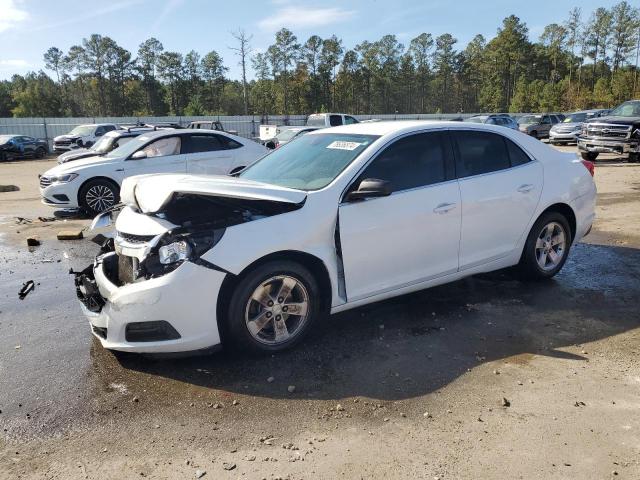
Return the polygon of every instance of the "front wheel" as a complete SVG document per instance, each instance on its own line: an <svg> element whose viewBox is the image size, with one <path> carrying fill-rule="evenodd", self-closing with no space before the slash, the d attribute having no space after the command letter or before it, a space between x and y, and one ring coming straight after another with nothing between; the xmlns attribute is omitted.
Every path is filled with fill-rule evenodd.
<svg viewBox="0 0 640 480"><path fill-rule="evenodd" d="M289 261L272 261L259 266L243 275L233 293L224 319L226 330L237 347L243 351L260 354L277 352L292 347L303 339L320 313L320 294L317 282L308 269L297 263Z"/></svg>
<svg viewBox="0 0 640 480"><path fill-rule="evenodd" d="M38 159L43 159L46 154L46 150L42 147L38 147L35 151L35 157Z"/></svg>
<svg viewBox="0 0 640 480"><path fill-rule="evenodd" d="M640 162L640 153L629 153L628 162L632 163L636 163Z"/></svg>
<svg viewBox="0 0 640 480"><path fill-rule="evenodd" d="M572 236L567 220L563 215L557 212L547 212L538 219L533 226L527 238L519 267L526 278L538 280L551 278L561 270L567 258L571 246Z"/></svg>
<svg viewBox="0 0 640 480"><path fill-rule="evenodd" d="M592 162L596 160L599 154L597 153L599 152L581 152L581 155L584 160L590 161Z"/></svg>
<svg viewBox="0 0 640 480"><path fill-rule="evenodd" d="M96 179L88 182L82 186L78 195L79 206L87 213L94 216L114 206L117 202L119 198L119 188L115 183L106 179Z"/></svg>

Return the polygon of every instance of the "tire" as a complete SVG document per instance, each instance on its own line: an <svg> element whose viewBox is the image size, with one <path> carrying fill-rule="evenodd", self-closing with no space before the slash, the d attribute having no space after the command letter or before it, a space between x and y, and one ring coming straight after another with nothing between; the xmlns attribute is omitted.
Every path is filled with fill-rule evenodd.
<svg viewBox="0 0 640 480"><path fill-rule="evenodd" d="M528 134L531 136L537 139L538 138L538 134L537 131L532 131Z"/></svg>
<svg viewBox="0 0 640 480"><path fill-rule="evenodd" d="M107 179L97 179L89 181L82 186L78 195L78 203L83 211L90 215L96 215L116 204L119 200L119 188L116 183Z"/></svg>
<svg viewBox="0 0 640 480"><path fill-rule="evenodd" d="M581 157L585 160L590 161L592 162L596 160L599 154L598 152L581 152Z"/></svg>
<svg viewBox="0 0 640 480"><path fill-rule="evenodd" d="M40 159L44 158L44 157L46 154L46 150L42 147L37 147L34 154L35 158Z"/></svg>
<svg viewBox="0 0 640 480"><path fill-rule="evenodd" d="M252 354L267 354L285 350L299 343L309 331L321 312L320 306L321 300L318 283L308 269L296 262L282 260L269 262L259 266L242 275L232 294L228 307L223 315L225 335L241 352L248 352ZM306 308L303 315L287 313L286 309L295 304L299 308L304 306L306 298ZM285 278L291 292L278 299L277 294L283 286ZM275 327L283 324L285 329Z"/></svg>
<svg viewBox="0 0 640 480"><path fill-rule="evenodd" d="M91 141L87 141L84 145L84 148L89 148L95 143Z"/></svg>
<svg viewBox="0 0 640 480"><path fill-rule="evenodd" d="M5 152L4 151L0 151L0 162L3 162L7 160L7 156Z"/></svg>
<svg viewBox="0 0 640 480"><path fill-rule="evenodd" d="M525 279L536 280L543 280L552 278L561 270L568 256L571 247L572 235L567 219L561 213L550 211L540 216L533 226L527 238L518 268ZM556 243L549 243L550 238L553 242L554 237ZM554 252L553 256L548 252Z"/></svg>
<svg viewBox="0 0 640 480"><path fill-rule="evenodd" d="M629 153L628 162L631 163L636 163L640 162L640 153Z"/></svg>

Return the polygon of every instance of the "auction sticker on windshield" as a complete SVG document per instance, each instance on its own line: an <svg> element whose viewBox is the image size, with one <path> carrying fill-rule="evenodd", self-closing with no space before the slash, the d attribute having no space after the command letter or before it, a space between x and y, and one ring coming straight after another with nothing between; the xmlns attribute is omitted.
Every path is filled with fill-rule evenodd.
<svg viewBox="0 0 640 480"><path fill-rule="evenodd" d="M330 149L334 149L347 150L351 151L356 149L357 148L362 144L357 142L338 141L334 141L325 148Z"/></svg>

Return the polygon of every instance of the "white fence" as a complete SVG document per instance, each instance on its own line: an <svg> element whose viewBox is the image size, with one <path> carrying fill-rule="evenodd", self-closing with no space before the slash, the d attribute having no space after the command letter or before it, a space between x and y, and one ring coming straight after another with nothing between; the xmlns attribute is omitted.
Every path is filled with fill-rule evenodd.
<svg viewBox="0 0 640 480"><path fill-rule="evenodd" d="M90 123L113 123L121 125L134 124L138 122L152 124L170 122L186 126L189 122L199 120L216 120L221 122L225 130L237 131L239 135L248 138L254 138L259 136L259 124L291 125L304 125L307 115L283 115L261 116L255 116L177 116L155 117L72 117L50 118L0 118L0 134L19 134L48 140L51 146L53 138L59 135L65 134L78 125ZM360 120L378 119L383 120L450 120L456 118L468 118L475 113L453 114L395 114L373 115L353 115ZM516 118L524 114L510 114Z"/></svg>

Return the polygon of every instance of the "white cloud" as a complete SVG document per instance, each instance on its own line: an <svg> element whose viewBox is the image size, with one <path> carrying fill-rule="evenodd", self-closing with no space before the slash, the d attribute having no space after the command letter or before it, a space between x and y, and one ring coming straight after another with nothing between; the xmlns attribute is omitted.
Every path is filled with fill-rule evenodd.
<svg viewBox="0 0 640 480"><path fill-rule="evenodd" d="M27 68L30 64L26 60L20 59L8 59L6 60L0 60L0 70L12 70L17 69L15 70L23 69Z"/></svg>
<svg viewBox="0 0 640 480"><path fill-rule="evenodd" d="M30 31L39 31L53 29L84 22L125 9L129 8L144 1L145 0L130 0L128 1L114 2L102 8L89 9L86 13L82 13L76 16L72 15L66 15L64 19L57 22L48 22L38 26L32 27Z"/></svg>
<svg viewBox="0 0 640 480"><path fill-rule="evenodd" d="M274 14L265 18L258 23L259 27L265 30L271 31L278 30L283 27L288 27L294 29L300 29L323 26L345 21L353 17L354 11L335 7L327 8L313 8L293 6L287 6L277 10Z"/></svg>
<svg viewBox="0 0 640 480"><path fill-rule="evenodd" d="M16 24L23 22L29 18L28 12L20 7L18 2L14 0L0 0L0 33L16 26Z"/></svg>

